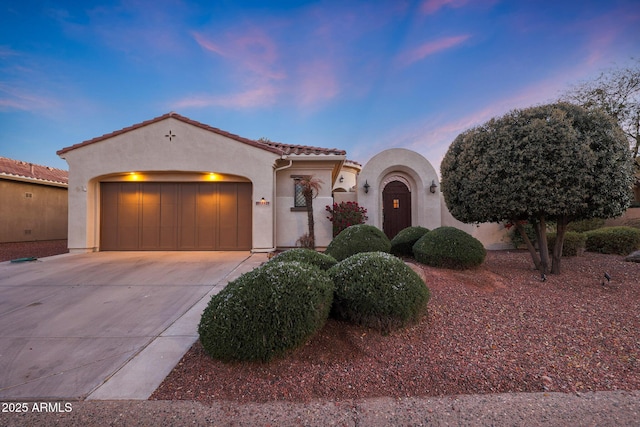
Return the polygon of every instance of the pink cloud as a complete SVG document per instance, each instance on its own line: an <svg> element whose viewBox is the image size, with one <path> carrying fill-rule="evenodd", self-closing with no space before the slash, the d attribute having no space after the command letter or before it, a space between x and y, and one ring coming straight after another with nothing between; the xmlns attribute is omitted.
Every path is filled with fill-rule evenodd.
<svg viewBox="0 0 640 427"><path fill-rule="evenodd" d="M467 0L426 0L421 4L420 10L425 14L430 15L435 13L439 11L442 7L448 6L456 8L464 6L467 2Z"/></svg>
<svg viewBox="0 0 640 427"><path fill-rule="evenodd" d="M398 61L401 66L408 66L429 56L438 52L455 47L470 38L469 34L457 36L449 37L425 43L417 47L402 53L398 56Z"/></svg>
<svg viewBox="0 0 640 427"><path fill-rule="evenodd" d="M311 106L331 99L335 97L339 94L339 83L335 73L336 64L330 61L319 59L302 64L299 68L299 73L296 77L298 81L295 90L297 100L300 105L305 106Z"/></svg>
<svg viewBox="0 0 640 427"><path fill-rule="evenodd" d="M15 86L0 83L0 110L8 111L13 110L21 110L25 111L44 110L59 108L59 103L50 98L31 93L29 91L21 89Z"/></svg>
<svg viewBox="0 0 640 427"><path fill-rule="evenodd" d="M181 99L172 104L172 108L178 109L185 108L193 108L220 107L234 109L245 109L261 107L273 104L277 96L278 92L275 87L269 85L250 89L242 92L224 95L203 95L193 96Z"/></svg>
<svg viewBox="0 0 640 427"><path fill-rule="evenodd" d="M279 54L277 45L274 40L267 35L260 29L255 28L243 31L240 35L229 35L222 37L220 42L215 42L209 38L199 33L193 33L193 37L200 46L207 51L215 53L223 57L229 61L231 65L235 67L239 73L253 73L252 78L280 79L285 77L285 73L278 69Z"/></svg>

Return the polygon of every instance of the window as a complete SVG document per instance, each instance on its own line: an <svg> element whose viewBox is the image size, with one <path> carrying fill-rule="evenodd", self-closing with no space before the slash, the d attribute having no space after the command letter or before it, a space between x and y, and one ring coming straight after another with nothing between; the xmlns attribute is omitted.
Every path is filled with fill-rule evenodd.
<svg viewBox="0 0 640 427"><path fill-rule="evenodd" d="M306 203L305 198L303 194L303 187L300 181L302 177L294 177L294 207L306 207Z"/></svg>
<svg viewBox="0 0 640 427"><path fill-rule="evenodd" d="M398 209L399 207L399 199L393 199L393 207L394 209Z"/></svg>

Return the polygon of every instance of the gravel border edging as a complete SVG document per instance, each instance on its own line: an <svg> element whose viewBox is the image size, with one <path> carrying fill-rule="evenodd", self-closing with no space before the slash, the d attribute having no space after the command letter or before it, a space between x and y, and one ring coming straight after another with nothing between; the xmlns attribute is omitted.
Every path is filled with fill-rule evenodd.
<svg viewBox="0 0 640 427"><path fill-rule="evenodd" d="M434 398L381 398L335 401L314 401L306 403L277 402L244 404L225 401L216 402L209 407L193 401L91 401L71 402L72 411L65 413L40 413L2 414L0 419L5 426L37 425L42 426L88 426L92 425L131 426L161 425L165 426L202 425L224 426L289 425L323 426L332 425L401 426L405 425L490 426L498 425L529 426L561 426L574 425L627 426L636 425L640 415L640 391L614 391L610 392L569 393L517 393L453 396Z"/></svg>

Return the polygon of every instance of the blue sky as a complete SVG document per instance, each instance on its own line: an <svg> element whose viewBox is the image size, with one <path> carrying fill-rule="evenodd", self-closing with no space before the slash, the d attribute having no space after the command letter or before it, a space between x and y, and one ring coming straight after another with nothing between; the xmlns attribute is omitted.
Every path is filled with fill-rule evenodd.
<svg viewBox="0 0 640 427"><path fill-rule="evenodd" d="M510 110L555 100L563 90L615 65L621 66L640 55L640 4L637 0L529 1L520 0L258 1L225 0L211 1L152 0L78 1L25 0L1 2L0 24L0 156L66 169L68 165L54 153L59 149L172 111L247 138L265 137L278 142L347 149L348 158L363 163L384 148L407 147L424 155L437 169L448 146L460 132Z"/></svg>

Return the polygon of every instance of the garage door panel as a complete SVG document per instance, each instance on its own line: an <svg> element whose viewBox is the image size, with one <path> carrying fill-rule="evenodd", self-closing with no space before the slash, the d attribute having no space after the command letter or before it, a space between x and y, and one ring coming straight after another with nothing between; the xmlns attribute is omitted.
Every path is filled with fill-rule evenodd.
<svg viewBox="0 0 640 427"><path fill-rule="evenodd" d="M229 185L220 189L220 220L219 227L220 231L219 240L220 247L224 249L237 246L237 236L238 220L237 216L238 212L238 202L237 185Z"/></svg>
<svg viewBox="0 0 640 427"><path fill-rule="evenodd" d="M251 250L251 205L252 189L250 183L102 183L101 188L101 250Z"/></svg>
<svg viewBox="0 0 640 427"><path fill-rule="evenodd" d="M119 184L109 183L111 185L102 185L101 188L102 212L101 225L101 245L106 248L113 248L117 247L117 238L118 234L117 225L118 208L119 188Z"/></svg>

